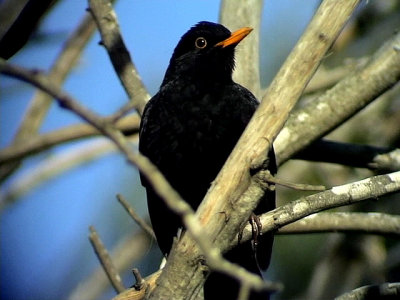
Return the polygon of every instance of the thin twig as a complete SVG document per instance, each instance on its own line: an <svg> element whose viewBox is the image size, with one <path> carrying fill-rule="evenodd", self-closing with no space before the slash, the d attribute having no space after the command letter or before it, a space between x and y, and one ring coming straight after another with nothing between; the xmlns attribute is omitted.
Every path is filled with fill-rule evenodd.
<svg viewBox="0 0 400 300"><path fill-rule="evenodd" d="M120 131L116 130L112 123L109 122L107 118L100 117L82 105L68 94L62 90L56 85L46 76L36 71L31 71L8 63L4 60L0 58L0 72L7 75L18 78L39 88L48 93L56 99L57 99L60 106L73 112L93 126L112 141L125 156L132 165L137 166L165 201L169 203L175 203L175 201L186 204L186 203L180 196L171 186L160 171L152 164L150 160L143 156L139 153L134 151L130 146L127 140Z"/></svg>
<svg viewBox="0 0 400 300"><path fill-rule="evenodd" d="M137 289L134 287L126 290L122 293L119 294L115 296L112 300L140 300L145 299L146 295L148 295L156 286L156 281L160 275L162 271L163 270L159 270L154 273L144 278L144 284L141 289Z"/></svg>
<svg viewBox="0 0 400 300"><path fill-rule="evenodd" d="M293 189L297 190L308 191L321 191L326 190L326 187L322 185L318 185L302 184L289 182L283 179L274 176L268 171L266 171L262 173L266 182L271 183Z"/></svg>
<svg viewBox="0 0 400 300"><path fill-rule="evenodd" d="M137 290L141 290L143 287L145 283L145 281L141 275L140 271L136 268L134 268L133 267L132 272L135 278L136 282L134 285L134 288Z"/></svg>
<svg viewBox="0 0 400 300"><path fill-rule="evenodd" d="M145 256L148 252L151 246L151 238L143 230L133 235L131 235L120 240L117 245L112 251L111 258L119 273L122 273L128 270ZM83 299L88 300L95 300L101 298L101 296L110 285L110 281L108 279L101 266L100 266L83 281L81 281L76 289L68 297L69 300L79 300Z"/></svg>
<svg viewBox="0 0 400 300"><path fill-rule="evenodd" d="M156 238L153 229L148 225L146 221L141 218L135 211L131 205L128 202L121 194L117 194L117 198L120 203L132 218L141 228L155 240L156 240Z"/></svg>
<svg viewBox="0 0 400 300"><path fill-rule="evenodd" d="M10 162L10 161L22 159L61 144L80 139L93 136L100 135L100 132L92 126L88 124L77 124L69 126L40 135L36 135L26 139L23 143L14 144L10 146L0 150L0 165ZM115 124L116 128L124 133L130 135L138 132L140 120L137 115L130 115L120 120Z"/></svg>
<svg viewBox="0 0 400 300"><path fill-rule="evenodd" d="M112 261L108 252L104 246L97 233L93 226L89 226L90 232L89 238L91 243L98 258L114 289L118 294L124 291L126 287L124 287L121 279L115 267L112 262Z"/></svg>
<svg viewBox="0 0 400 300"><path fill-rule="evenodd" d="M132 110L134 109L134 108L131 102L129 102L124 105L117 111L110 116L107 117L110 122L113 123L117 122L118 121Z"/></svg>
<svg viewBox="0 0 400 300"><path fill-rule="evenodd" d="M24 199L20 197L40 184L46 182L49 178L53 178L58 175L70 169L88 162L113 151L116 151L116 147L108 141L103 139L96 139L74 148L49 157L42 161L38 164L31 167L26 170L16 178L0 194L0 211L16 201Z"/></svg>

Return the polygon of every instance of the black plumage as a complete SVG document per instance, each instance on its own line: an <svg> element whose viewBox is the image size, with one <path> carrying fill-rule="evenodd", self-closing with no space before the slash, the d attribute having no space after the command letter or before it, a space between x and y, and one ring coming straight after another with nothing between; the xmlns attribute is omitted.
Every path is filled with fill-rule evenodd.
<svg viewBox="0 0 400 300"><path fill-rule="evenodd" d="M251 92L232 80L232 73L234 66L234 48L252 29L244 28L232 33L222 25L208 22L200 22L183 35L174 51L159 91L146 105L141 121L139 150L156 165L170 183L191 206L196 209L235 145L258 105L258 102ZM182 224L180 218L171 212L142 175L142 183L146 188L150 218L161 250L164 255L168 255L174 238ZM260 237L259 245L256 256L250 242L240 245L225 255L228 259L241 265L250 271L261 276L259 268L265 269L268 267L273 239L271 234ZM205 299L237 299L237 283L232 284L232 279L220 274L212 273L207 281L205 287ZM254 213L267 212L275 207L275 192L267 192ZM269 154L271 159L269 168L272 173L277 172L273 150ZM253 294L251 299L265 299L265 295L259 295Z"/></svg>

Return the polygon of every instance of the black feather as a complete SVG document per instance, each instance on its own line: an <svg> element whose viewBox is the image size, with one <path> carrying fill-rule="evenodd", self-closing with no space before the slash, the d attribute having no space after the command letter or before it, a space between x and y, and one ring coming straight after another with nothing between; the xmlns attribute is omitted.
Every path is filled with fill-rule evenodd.
<svg viewBox="0 0 400 300"><path fill-rule="evenodd" d="M170 183L195 210L204 197L210 185L222 167L257 107L258 102L251 92L232 80L232 73L234 66L234 45L226 47L215 47L216 44L228 38L232 34L223 25L207 22L200 22L183 35L174 51L159 92L146 104L141 123L139 150L151 160L165 176ZM161 250L166 256L170 252L173 239L182 224L180 217L171 212L143 175L142 183L146 188L150 218ZM271 234L260 237L257 255L255 255L250 242L239 246L225 255L228 259L241 265L251 272L261 275L259 268L266 269L269 263L273 238ZM238 283L223 274L212 273L206 283L205 288L206 299L237 299ZM275 208L275 192L268 192L257 208L258 214ZM207 46L200 49L194 44L198 37L203 37L206 41ZM272 149L270 155L271 161L270 166L272 174L276 172L275 158ZM266 299L266 293L253 293L251 299Z"/></svg>

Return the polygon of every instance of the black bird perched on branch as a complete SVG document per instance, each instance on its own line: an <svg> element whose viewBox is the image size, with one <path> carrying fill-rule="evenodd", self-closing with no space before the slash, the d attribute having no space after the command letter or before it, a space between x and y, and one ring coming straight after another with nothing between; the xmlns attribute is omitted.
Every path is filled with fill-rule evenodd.
<svg viewBox="0 0 400 300"><path fill-rule="evenodd" d="M252 28L242 28L232 33L222 25L208 22L200 22L183 35L174 51L159 91L146 105L141 122L139 148L140 152L149 158L159 169L170 183L195 210L204 197L208 189L222 167L258 106L258 102L251 92L231 79L234 66L234 51L237 44L251 32ZM160 247L164 255L168 255L174 238L182 224L180 217L171 212L143 175L142 183L146 188L150 218ZM257 250L249 242L240 245L226 254L226 258L261 276L260 269L266 269L269 264L273 239L272 235L265 235L259 238ZM237 299L239 284L223 274L212 273L207 280L205 286L205 299ZM268 191L254 212L258 214L275 208L275 195L273 191ZM275 156L270 150L270 173L276 173ZM251 299L266 299L266 293L252 293Z"/></svg>

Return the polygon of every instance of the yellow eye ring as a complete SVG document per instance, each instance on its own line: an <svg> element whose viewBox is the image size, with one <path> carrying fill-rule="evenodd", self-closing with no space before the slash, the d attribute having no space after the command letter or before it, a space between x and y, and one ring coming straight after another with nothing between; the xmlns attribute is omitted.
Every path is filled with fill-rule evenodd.
<svg viewBox="0 0 400 300"><path fill-rule="evenodd" d="M198 37L195 41L195 44L196 48L200 49L204 49L207 45L207 43L206 39L202 37Z"/></svg>

